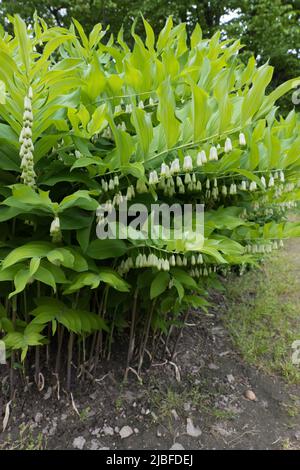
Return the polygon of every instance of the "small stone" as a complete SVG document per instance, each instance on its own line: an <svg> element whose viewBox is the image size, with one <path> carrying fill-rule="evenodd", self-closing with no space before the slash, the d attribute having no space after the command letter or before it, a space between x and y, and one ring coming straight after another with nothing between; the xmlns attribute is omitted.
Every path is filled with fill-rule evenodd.
<svg viewBox="0 0 300 470"><path fill-rule="evenodd" d="M183 446L181 445L183 444L178 443L174 443L170 449L171 450L185 450Z"/></svg>
<svg viewBox="0 0 300 470"><path fill-rule="evenodd" d="M257 399L255 393L251 390L246 390L244 394L244 397L249 400L252 401L256 401Z"/></svg>
<svg viewBox="0 0 300 470"><path fill-rule="evenodd" d="M67 419L67 414L62 414L61 416L61 420L64 421Z"/></svg>
<svg viewBox="0 0 300 470"><path fill-rule="evenodd" d="M82 436L80 436L76 438L73 441L73 447L76 449L82 450L86 442L86 439Z"/></svg>
<svg viewBox="0 0 300 470"><path fill-rule="evenodd" d="M99 436L97 435L101 435L100 434L101 429L99 428L95 428L95 429L90 431L92 435Z"/></svg>
<svg viewBox="0 0 300 470"><path fill-rule="evenodd" d="M192 437L199 437L202 433L202 432L199 428L195 427L191 418L187 418L187 422L186 429L187 434Z"/></svg>
<svg viewBox="0 0 300 470"><path fill-rule="evenodd" d="M129 426L123 426L119 432L119 434L121 438L122 439L123 439L127 438L133 434L133 431L131 427Z"/></svg>
<svg viewBox="0 0 300 470"><path fill-rule="evenodd" d="M209 369L212 370L217 370L219 369L219 365L218 367L217 365L213 363L209 363L208 366Z"/></svg>
<svg viewBox="0 0 300 470"><path fill-rule="evenodd" d="M300 441L300 431L296 431L294 437L295 435L296 440L299 441Z"/></svg>
<svg viewBox="0 0 300 470"><path fill-rule="evenodd" d="M175 420L178 420L179 418L179 417L175 409L173 409L172 408L171 413Z"/></svg>
<svg viewBox="0 0 300 470"><path fill-rule="evenodd" d="M103 431L104 434L107 435L113 436L114 435L114 431L112 427L108 426L104 426L102 431Z"/></svg>
<svg viewBox="0 0 300 470"><path fill-rule="evenodd" d="M235 380L233 375L232 374L228 374L227 377L227 379L230 384L234 382Z"/></svg>
<svg viewBox="0 0 300 470"><path fill-rule="evenodd" d="M189 401L188 403L184 403L184 411L188 412L188 410L189 412L191 408L191 404Z"/></svg>
<svg viewBox="0 0 300 470"><path fill-rule="evenodd" d="M117 426L116 425L114 429L116 433L119 433L119 427Z"/></svg>
<svg viewBox="0 0 300 470"><path fill-rule="evenodd" d="M137 434L139 433L139 429L138 428L134 428L134 433Z"/></svg>
<svg viewBox="0 0 300 470"><path fill-rule="evenodd" d="M90 446L89 444L89 449L92 450L98 450L99 446L99 444L97 440L93 439L91 442Z"/></svg>
<svg viewBox="0 0 300 470"><path fill-rule="evenodd" d="M36 414L34 419L35 421L35 423L39 424L39 422L40 424L43 418L43 414L39 412L37 413Z"/></svg>

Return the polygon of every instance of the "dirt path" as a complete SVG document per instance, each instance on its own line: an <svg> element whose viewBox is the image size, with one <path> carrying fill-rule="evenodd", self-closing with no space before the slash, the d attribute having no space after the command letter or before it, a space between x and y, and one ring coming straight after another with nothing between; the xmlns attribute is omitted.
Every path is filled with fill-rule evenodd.
<svg viewBox="0 0 300 470"><path fill-rule="evenodd" d="M11 407L7 430L0 435L0 446L7 448L61 449L70 448L97 449L170 449L175 443L187 449L300 449L300 384L289 386L276 376L267 375L261 370L246 364L233 346L223 321L225 297L218 295L216 306L206 315L195 312L191 315L173 365L159 360L144 376L144 384L139 384L133 375L128 386L122 385L122 364L116 352L115 361L104 365L98 376L98 381L90 385L81 385L73 394L74 401L73 405L68 395L60 389L60 400L57 399L57 392L49 378L44 391L39 395L32 384L27 385ZM300 239L290 241L285 250L286 261L296 278L300 280ZM244 398L245 390L252 390L256 397L255 402ZM4 416L6 399L3 393L0 400ZM122 439L120 433L130 435ZM5 390L5 380L1 388Z"/></svg>

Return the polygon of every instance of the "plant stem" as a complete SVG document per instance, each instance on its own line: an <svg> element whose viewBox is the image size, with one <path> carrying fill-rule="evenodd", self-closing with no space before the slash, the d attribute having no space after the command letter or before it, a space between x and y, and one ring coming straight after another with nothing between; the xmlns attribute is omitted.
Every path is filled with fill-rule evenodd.
<svg viewBox="0 0 300 470"><path fill-rule="evenodd" d="M75 333L71 332L70 333L68 344L68 349L67 368L67 390L69 391L71 387L71 372L72 362L73 350L74 334Z"/></svg>
<svg viewBox="0 0 300 470"><path fill-rule="evenodd" d="M64 332L64 328L62 325L58 325L57 340L57 351L56 358L55 373L58 374L59 374L60 369L61 351L63 339Z"/></svg>
<svg viewBox="0 0 300 470"><path fill-rule="evenodd" d="M125 371L124 380L126 381L128 377L128 373L130 365L131 360L133 355L135 342L135 330L136 316L136 312L138 293L138 288L136 288L134 294L132 312L131 325L130 332L130 336L128 350L126 369Z"/></svg>
<svg viewBox="0 0 300 470"><path fill-rule="evenodd" d="M155 304L155 299L152 303L150 311L148 315L148 319L147 321L145 334L143 339L142 346L139 359L138 374L140 375L141 370L143 363L145 351L149 335L151 323L153 315Z"/></svg>

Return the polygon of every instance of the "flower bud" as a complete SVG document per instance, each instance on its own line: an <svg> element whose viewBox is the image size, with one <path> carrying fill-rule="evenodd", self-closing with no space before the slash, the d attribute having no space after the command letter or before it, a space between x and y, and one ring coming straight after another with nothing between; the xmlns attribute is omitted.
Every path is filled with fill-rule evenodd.
<svg viewBox="0 0 300 470"><path fill-rule="evenodd" d="M269 179L268 188L269 186L269 188L274 186L274 179L272 175L271 175Z"/></svg>
<svg viewBox="0 0 300 470"><path fill-rule="evenodd" d="M197 258L197 264L202 264L203 263L203 259L202 254L199 254Z"/></svg>
<svg viewBox="0 0 300 470"><path fill-rule="evenodd" d="M184 182L187 186L190 182L191 184L191 177L189 173L186 173L184 178Z"/></svg>
<svg viewBox="0 0 300 470"><path fill-rule="evenodd" d="M183 185L183 184L182 180L180 176L177 176L176 179L176 184L178 187L182 187Z"/></svg>
<svg viewBox="0 0 300 470"><path fill-rule="evenodd" d="M171 266L176 266L176 260L174 255L172 255L169 260L170 267Z"/></svg>
<svg viewBox="0 0 300 470"><path fill-rule="evenodd" d="M223 185L221 191L221 192L223 196L227 196L227 189L226 185Z"/></svg>
<svg viewBox="0 0 300 470"><path fill-rule="evenodd" d="M182 266L183 264L182 260L179 254L178 256L177 254L176 261L177 266Z"/></svg>

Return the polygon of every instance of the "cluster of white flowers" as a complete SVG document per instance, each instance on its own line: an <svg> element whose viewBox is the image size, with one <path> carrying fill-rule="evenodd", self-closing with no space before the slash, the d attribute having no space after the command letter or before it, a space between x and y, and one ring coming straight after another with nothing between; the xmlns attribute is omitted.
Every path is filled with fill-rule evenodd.
<svg viewBox="0 0 300 470"><path fill-rule="evenodd" d="M32 88L30 87L27 94L24 99L23 127L20 134L19 141L21 145L19 154L21 159L21 166L20 166L22 170L21 179L23 183L31 187L35 187L35 181L36 175L34 169L34 160L33 156L34 146L32 140L32 126L33 122L32 103Z"/></svg>
<svg viewBox="0 0 300 470"><path fill-rule="evenodd" d="M295 187L294 183L287 183L284 189L284 192L292 192L295 188Z"/></svg>
<svg viewBox="0 0 300 470"><path fill-rule="evenodd" d="M112 191L119 187L119 178L116 174L114 177L109 179L108 181L103 178L102 177L101 182L102 190L105 192Z"/></svg>
<svg viewBox="0 0 300 470"><path fill-rule="evenodd" d="M272 253L273 250L276 250L280 248L283 248L284 245L282 240L277 241L275 240L268 243L252 244L247 244L244 248L244 253L249 254L268 254Z"/></svg>
<svg viewBox="0 0 300 470"><path fill-rule="evenodd" d="M126 125L124 121L123 121L117 125L117 128L125 132L127 130Z"/></svg>
<svg viewBox="0 0 300 470"><path fill-rule="evenodd" d="M193 277L199 278L200 277L206 277L208 276L214 272L214 274L217 270L216 266L210 267L212 266L206 267L206 266L203 268L196 268L189 271L189 274Z"/></svg>
<svg viewBox="0 0 300 470"><path fill-rule="evenodd" d="M234 183L232 183L229 188L229 194L232 195L236 195L237 193L237 185Z"/></svg>
<svg viewBox="0 0 300 470"><path fill-rule="evenodd" d="M60 220L58 216L55 216L55 217L52 222L50 228L50 235L52 239L52 241L56 243L61 242L62 238L62 235L60 225Z"/></svg>
<svg viewBox="0 0 300 470"><path fill-rule="evenodd" d="M283 202L279 203L279 207L280 207L285 211L287 209L292 209L297 207L298 205L296 201L285 201L287 202Z"/></svg>
<svg viewBox="0 0 300 470"><path fill-rule="evenodd" d="M116 105L114 109L114 113L115 115L123 113L131 114L133 110L133 106L131 103L124 105L124 101L122 100L121 100L120 104ZM144 109L144 103L141 99L138 104L138 108L143 109ZM122 105L126 106L123 109ZM150 100L149 103L150 105ZM125 128L126 130L126 125Z"/></svg>
<svg viewBox="0 0 300 470"><path fill-rule="evenodd" d="M190 265L193 266L203 264L203 258L201 254L195 255L188 257L184 255L174 254L168 257L160 257L153 253L151 253L147 256L146 254L138 254L136 258L129 257L125 260L120 263L119 270L120 274L126 274L130 269L135 268L146 268L148 267L155 268L160 271L169 271L171 267L177 266L181 267Z"/></svg>

